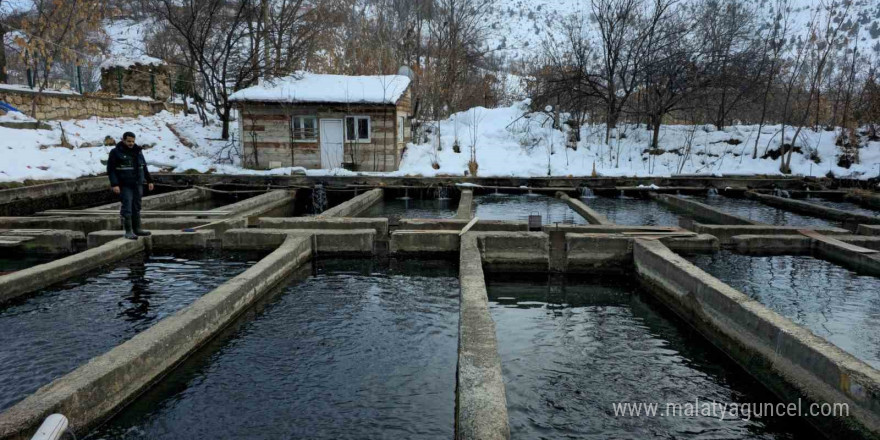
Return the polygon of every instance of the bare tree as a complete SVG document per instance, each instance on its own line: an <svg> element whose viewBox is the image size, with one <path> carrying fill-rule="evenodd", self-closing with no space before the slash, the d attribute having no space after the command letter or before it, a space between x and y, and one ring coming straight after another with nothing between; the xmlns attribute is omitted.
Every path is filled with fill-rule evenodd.
<svg viewBox="0 0 880 440"><path fill-rule="evenodd" d="M835 49L838 43L838 39L841 35L841 29L845 21L842 17L847 17L852 3L848 0L841 2L833 1L826 6L819 7L826 12L823 25L812 32L809 39L811 58L810 70L808 71L809 83L809 89L803 114L793 136L788 154L781 157L780 171L787 174L791 172L791 161L795 143L804 126L809 119L812 100L813 96L818 96L819 90L829 56Z"/></svg>
<svg viewBox="0 0 880 440"><path fill-rule="evenodd" d="M768 66L763 90L760 116L753 151L752 158L756 159L762 129L766 120L768 104L771 90L778 75L782 64L782 55L786 46L790 17L790 0L776 0L774 8L776 14L769 24L769 31L762 36L763 42L762 59L766 59Z"/></svg>

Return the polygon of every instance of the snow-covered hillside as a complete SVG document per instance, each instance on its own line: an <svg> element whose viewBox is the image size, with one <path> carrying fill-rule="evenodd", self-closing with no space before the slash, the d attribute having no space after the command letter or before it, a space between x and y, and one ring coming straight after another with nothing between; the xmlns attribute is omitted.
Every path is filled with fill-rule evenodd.
<svg viewBox="0 0 880 440"><path fill-rule="evenodd" d="M429 136L428 142L408 147L398 173L406 175L463 175L468 168L471 147L475 142L479 176L590 176L595 165L597 173L604 176L668 176L674 174L722 175L727 174L779 174L779 161L770 157L762 159L765 149L775 150L779 146L781 126L776 125L763 127L756 160L751 157L758 131L757 126L733 126L718 131L712 126L665 125L660 128L659 150L648 152L652 133L643 127L625 127L619 139L613 139L610 146L603 143L605 130L603 125L582 127L581 140L576 151L565 147L567 133L552 128L549 115L528 112L525 101L513 106L494 109L477 108L455 114L440 124L439 152L436 129ZM853 165L848 169L837 166L839 148L834 145L836 132L803 130L794 144L804 152L794 153L791 166L794 174L822 176L831 171L834 175L867 178L878 176L880 161L880 142L870 142L860 152L861 163ZM785 133L787 143L791 140L795 130L788 128ZM453 151L457 137L460 153ZM433 169L433 163L439 164L439 169ZM685 155L689 144L691 154Z"/></svg>
<svg viewBox="0 0 880 440"><path fill-rule="evenodd" d="M561 26L568 17L577 14L590 15L590 0L495 0L494 6L488 12L488 37L487 48L495 53L508 59L527 59L541 52L542 43L549 37L561 38ZM853 29L858 25L861 52L871 51L880 55L880 0L855 0L852 6L854 21L844 25L844 30ZM805 33L813 11L823 2L813 0L792 0L790 15L793 30L797 33ZM748 4L755 12L759 22L765 22L775 17L774 0L748 0ZM681 4L693 3L694 0L684 0Z"/></svg>
<svg viewBox="0 0 880 440"><path fill-rule="evenodd" d="M778 175L779 160L750 158L757 131L757 126L735 126L716 131L713 126L690 126L670 125L661 127L660 151L647 152L651 133L642 127L628 127L620 131L623 135L609 146L603 143L604 127L600 125L582 128L582 139L576 150L565 148L566 133L552 128L547 114L527 114L527 104L521 102L511 106L493 109L477 108L456 114L440 123L439 151L436 128L428 136L428 142L408 145L398 172L366 173L373 175L406 176L466 175L472 145L476 144L476 157L479 165L478 176L590 176L594 168L602 176L667 176L680 173L709 175L754 174ZM151 117L50 121L51 130L0 128L0 182L73 178L104 173L104 161L111 147L103 145L106 135L118 141L124 131L136 132L138 143L148 147L145 153L152 170L211 172L230 174L288 174L294 170L312 175L345 175L354 173L344 170L303 170L297 167L260 171L243 169L227 141L219 140L220 127L218 122L203 128L197 116L163 112ZM794 174L820 176L827 173L864 179L877 176L880 162L880 142L870 142L860 152L861 162L848 169L837 166L839 148L834 145L835 132L807 130L801 133L796 144L803 151L793 154L792 166ZM769 144L771 150L779 146L780 126L763 127L759 148L759 157ZM19 122L30 119L16 112L0 119ZM460 153L455 153L453 146L457 137ZM790 141L793 129L786 131L786 140ZM689 143L690 155L683 155ZM237 133L234 123L231 132Z"/></svg>

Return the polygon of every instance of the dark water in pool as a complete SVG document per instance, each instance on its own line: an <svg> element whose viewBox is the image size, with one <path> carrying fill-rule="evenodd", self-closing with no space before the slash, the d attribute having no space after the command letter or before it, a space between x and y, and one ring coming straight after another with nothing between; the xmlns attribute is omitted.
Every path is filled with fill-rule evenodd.
<svg viewBox="0 0 880 440"><path fill-rule="evenodd" d="M563 200L543 195L531 195L492 194L488 195L482 195L475 198L476 211L475 216L485 220L500 220L527 221L530 214L536 214L541 215L543 224L559 223L564 224L589 224L586 220L574 211Z"/></svg>
<svg viewBox="0 0 880 440"><path fill-rule="evenodd" d="M819 218L807 216L776 208L751 199L720 196L713 197L694 198L694 200L720 209L728 213L744 218L772 225L783 226L840 226L835 222Z"/></svg>
<svg viewBox="0 0 880 440"><path fill-rule="evenodd" d="M348 438L453 438L459 299L457 270L452 263L417 262L384 268L368 261L337 261L320 262L316 275L287 287L211 345L198 352L159 384L98 430L89 438L169 439L173 438L224 439Z"/></svg>
<svg viewBox="0 0 880 440"><path fill-rule="evenodd" d="M728 419L706 416L681 417L615 416L612 403L625 402L661 403L661 412L668 402L683 404L690 402L777 402L774 397L728 358L665 310L639 293L639 287L623 278L594 278L590 280L580 279L532 281L489 279L490 308L496 327L507 397L512 438L529 439L582 438L586 439L703 438L739 439L818 438L816 433L806 430L802 421L792 418Z"/></svg>
<svg viewBox="0 0 880 440"><path fill-rule="evenodd" d="M458 207L458 203L450 199L445 199L441 200L435 199L389 199L381 201L359 216L362 217L414 218L451 218L456 215Z"/></svg>
<svg viewBox="0 0 880 440"><path fill-rule="evenodd" d="M876 368L880 368L880 279L870 276L862 276L835 264L808 256L751 256L722 251L716 254L690 255L684 256L703 270L760 302L780 314L805 327Z"/></svg>
<svg viewBox="0 0 880 440"><path fill-rule="evenodd" d="M678 226L679 218L677 214L653 200L634 198L622 198L594 197L594 198L579 199L591 208L604 215L615 224L628 225L667 226Z"/></svg>
<svg viewBox="0 0 880 440"><path fill-rule="evenodd" d="M199 297L243 271L255 262L254 255L228 254L187 253L174 255L138 255L82 276L76 277L10 303L0 310L0 409L7 408L56 378L73 370L93 357L100 355L144 330L163 318L190 304Z"/></svg>
<svg viewBox="0 0 880 440"><path fill-rule="evenodd" d="M23 253L24 254L6 254L0 255L0 276L56 260L64 257L68 255L51 256L47 255L39 255Z"/></svg>
<svg viewBox="0 0 880 440"><path fill-rule="evenodd" d="M880 211L862 207L861 205L846 201L834 201L813 197L815 198L803 199L798 199L805 202L817 204L858 214L875 217L880 216Z"/></svg>

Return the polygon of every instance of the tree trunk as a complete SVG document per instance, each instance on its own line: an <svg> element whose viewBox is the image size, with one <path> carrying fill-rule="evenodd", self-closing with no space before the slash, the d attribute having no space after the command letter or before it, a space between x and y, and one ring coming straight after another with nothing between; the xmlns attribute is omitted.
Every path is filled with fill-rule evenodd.
<svg viewBox="0 0 880 440"><path fill-rule="evenodd" d="M6 57L5 44L1 43L5 40L6 28L4 24L0 24L0 83L7 83L8 79L6 65Z"/></svg>
<svg viewBox="0 0 880 440"><path fill-rule="evenodd" d="M653 126L653 131L651 147L655 149L658 148L659 140L659 136L661 121L661 117L655 114L651 116L651 122Z"/></svg>
<svg viewBox="0 0 880 440"><path fill-rule="evenodd" d="M223 106L222 125L222 132L221 137L224 141L229 139L229 132L231 109L231 104L227 104Z"/></svg>

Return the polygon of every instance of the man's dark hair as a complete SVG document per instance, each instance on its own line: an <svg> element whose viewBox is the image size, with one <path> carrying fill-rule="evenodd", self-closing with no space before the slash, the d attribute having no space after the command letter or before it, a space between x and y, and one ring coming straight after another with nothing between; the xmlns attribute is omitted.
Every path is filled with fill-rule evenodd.
<svg viewBox="0 0 880 440"><path fill-rule="evenodd" d="M123 140L129 137L134 138L136 137L134 133L130 132L125 132L123 135Z"/></svg>

